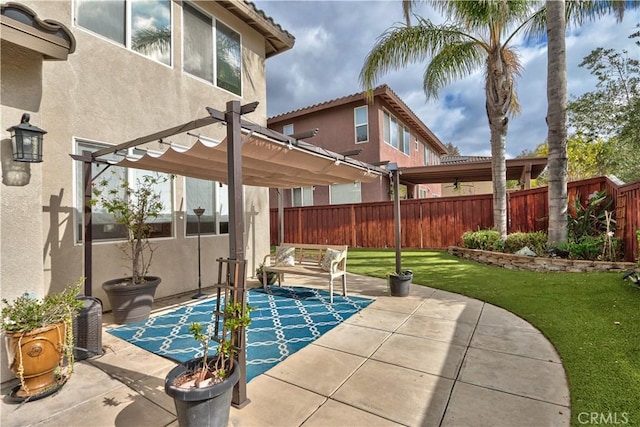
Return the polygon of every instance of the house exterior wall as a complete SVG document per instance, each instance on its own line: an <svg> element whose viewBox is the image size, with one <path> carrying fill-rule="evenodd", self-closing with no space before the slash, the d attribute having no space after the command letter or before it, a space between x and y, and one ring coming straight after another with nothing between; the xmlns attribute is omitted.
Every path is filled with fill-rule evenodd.
<svg viewBox="0 0 640 427"><path fill-rule="evenodd" d="M370 106L363 97L346 103L329 104L326 108L321 105L308 107L308 112L302 110L300 113L286 114L269 119L269 128L282 133L286 125L293 125L294 133L319 128L318 134L306 141L338 153L361 149L362 153L351 157L369 163L374 163L382 161L396 162L399 167L418 166L425 166L423 143L427 142L421 137L417 137L420 142L417 151L414 142L418 133L414 127L403 121L396 109L377 95ZM383 115L384 109L395 116L402 124L410 129L411 137L411 147L408 155L384 142ZM390 182L387 176L376 182L361 184L362 202L391 201ZM366 105L368 106L369 141L357 143L355 135L354 109ZM442 188L438 183L428 185L412 186L408 188L408 198L419 197L420 187L431 196L440 194ZM330 205L329 187L315 186L313 192L314 205ZM291 190L285 189L283 193L283 207L293 206ZM275 208L278 204L278 196L273 188L270 192L270 207Z"/></svg>
<svg viewBox="0 0 640 427"><path fill-rule="evenodd" d="M76 165L69 155L74 152L76 138L115 145L208 115L205 106L225 111L227 101L239 100L242 104L259 100L257 111L247 115L246 119L266 126L265 40L263 36L214 1L197 3L241 35L243 63L242 96L238 96L185 74L182 70L182 2L172 2L173 53L171 67L161 64L73 24L73 1L21 1L41 17L58 21L70 29L76 39L76 51L65 61L42 61L42 56L20 47L3 41L2 58L1 152L3 181L0 187L0 229L2 240L0 264L1 297L11 300L25 292L31 292L38 297L60 290L83 275L83 245L77 243L74 230ZM157 247L150 273L163 278L156 294L157 298L198 289L197 237L185 237L184 178L177 176L173 181L173 237L153 240ZM245 248L248 275L252 276L259 262L269 250L269 210L267 188L248 187L244 188ZM47 131L44 143L44 162L35 164L19 164L11 160L11 145L7 128L18 123L23 112L31 112L31 123ZM118 245L113 242L94 242L92 295L101 299L105 310L110 309L107 297L100 286L103 281L127 275ZM201 236L203 286L211 286L217 278L217 257L229 257L228 235ZM194 132L217 138L225 137L225 126L212 125ZM184 134L169 138L172 143L189 146L195 139ZM8 378L6 355L2 352L2 382ZM22 186L8 181L27 178L29 182ZM141 147L160 150L159 143L153 142Z"/></svg>

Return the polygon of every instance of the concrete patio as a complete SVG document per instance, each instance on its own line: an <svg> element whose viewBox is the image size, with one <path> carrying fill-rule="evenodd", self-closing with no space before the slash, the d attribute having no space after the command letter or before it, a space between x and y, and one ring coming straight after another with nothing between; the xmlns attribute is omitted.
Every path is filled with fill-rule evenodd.
<svg viewBox="0 0 640 427"><path fill-rule="evenodd" d="M473 299L423 286L412 285L410 296L402 298L388 296L386 281L362 276L348 275L349 293L376 299L371 305L248 384L249 404L242 409L231 408L230 426L535 426L569 426L571 417L568 385L562 364L554 348L539 331L518 317L500 308ZM103 332L104 355L77 362L73 376L56 395L21 405L2 401L1 426L178 426L172 399L164 393L164 377L175 364ZM191 292L182 297L157 302L154 314L191 301ZM326 288L326 284L302 277L288 276L285 284ZM16 383L3 384L3 398ZM108 327L111 317L108 313L103 316L104 327Z"/></svg>

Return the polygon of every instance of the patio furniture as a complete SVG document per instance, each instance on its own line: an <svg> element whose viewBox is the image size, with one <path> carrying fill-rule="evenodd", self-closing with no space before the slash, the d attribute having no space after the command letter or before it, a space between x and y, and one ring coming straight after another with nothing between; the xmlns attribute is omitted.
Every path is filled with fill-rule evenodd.
<svg viewBox="0 0 640 427"><path fill-rule="evenodd" d="M265 256L263 263L264 273L271 272L277 273L279 287L284 279L284 274L287 273L325 278L329 280L330 303L333 303L333 282L335 278L342 278L343 295L347 297L346 270L347 253L348 245L340 245L304 244L296 243L284 243L276 248L276 253ZM262 281L263 289L267 290L267 275L265 274Z"/></svg>

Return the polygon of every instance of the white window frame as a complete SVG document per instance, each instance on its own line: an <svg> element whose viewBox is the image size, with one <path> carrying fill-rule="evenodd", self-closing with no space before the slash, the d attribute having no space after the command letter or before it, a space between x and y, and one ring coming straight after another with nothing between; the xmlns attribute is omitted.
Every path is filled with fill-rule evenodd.
<svg viewBox="0 0 640 427"><path fill-rule="evenodd" d="M129 51L167 67L172 68L174 63L174 50L175 40L173 31L174 27L173 0L168 0L169 11L170 15L169 20L169 26L171 30L171 38L169 50L169 55L168 59L169 63L164 62L152 55L148 55L142 52L137 51L132 48L132 5L132 0L121 0L124 4L125 8L124 37L124 43L101 34L91 29L81 25L78 21L78 7L82 2L75 0L72 9L74 26L104 40L126 49Z"/></svg>
<svg viewBox="0 0 640 427"><path fill-rule="evenodd" d="M362 106L354 108L354 142L357 144L365 143L369 141L369 136L368 113L368 106L364 105L366 106ZM363 141L358 141L358 129L364 126L366 129L366 137ZM359 110L364 110L365 120L363 123L359 123L357 118Z"/></svg>
<svg viewBox="0 0 640 427"><path fill-rule="evenodd" d="M75 244L81 244L83 239L84 219L84 201L83 197L84 193L82 169L83 169L83 162L75 161L73 167L74 187L74 220L73 224L74 232L74 240ZM169 235L151 236L151 239L175 238L174 196L174 181L169 174L158 173L156 174L167 176L170 193L165 203L164 209L165 213L161 213L161 218L169 218L170 230ZM106 171L95 179L93 183L97 183L105 178L109 179L110 169L121 171L126 174L126 178L132 186L135 185L137 176L157 173L139 169L112 166ZM73 149L76 154L81 155L83 150L80 145L93 146L94 149L88 151L96 151L103 148L113 147L112 145L84 138L74 138ZM110 238L101 238L94 228L93 236L93 241L105 242L117 242L126 240L126 237L122 236ZM140 156L140 150L133 148L127 149L127 157L135 157ZM99 167L95 164L92 164L92 178L96 177L98 170L103 170L105 166ZM104 156L103 159L111 158L115 159L116 155ZM94 215L94 227L99 225L95 220ZM105 229L110 228L109 224L105 224ZM149 223L158 222L154 220Z"/></svg>
<svg viewBox="0 0 640 427"><path fill-rule="evenodd" d="M291 189L291 206L294 207L313 206L313 195L314 187L299 187ZM300 192L300 203L297 203L296 198L296 191Z"/></svg>
<svg viewBox="0 0 640 427"><path fill-rule="evenodd" d="M287 135L287 136L295 134L294 133L294 124L288 124L283 126L282 131L283 135Z"/></svg>
<svg viewBox="0 0 640 427"><path fill-rule="evenodd" d="M204 10L192 1L184 1L184 3L205 17L211 19L212 40L213 44L212 49L212 68L213 72L212 81L191 73L184 68L186 51L185 46L185 39L183 33L181 51L182 49L182 71L185 75L215 87L231 94L242 97L244 86L243 82L245 70L242 61L242 56L243 38L242 33L237 30L226 22L217 18L210 13ZM217 24L219 23L239 35L240 58L240 93L236 93L218 85L217 54ZM185 27L184 20L184 11L182 24L183 32Z"/></svg>
<svg viewBox="0 0 640 427"><path fill-rule="evenodd" d="M362 190L361 183L357 181L353 182L344 184L336 184L330 185L329 190L329 202L331 205L338 204L347 204L362 203ZM344 186L353 186L353 191L350 192L357 195L353 200L343 201L336 201L336 196L334 196L334 191L346 187Z"/></svg>

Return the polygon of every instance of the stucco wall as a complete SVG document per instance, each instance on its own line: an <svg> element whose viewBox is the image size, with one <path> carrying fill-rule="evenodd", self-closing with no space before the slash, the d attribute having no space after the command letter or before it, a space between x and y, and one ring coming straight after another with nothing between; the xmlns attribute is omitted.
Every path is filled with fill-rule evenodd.
<svg viewBox="0 0 640 427"><path fill-rule="evenodd" d="M72 21L71 1L22 1L44 19L53 19L67 26L76 38L76 51L65 61L42 61L27 51L15 57L2 45L2 130L19 123L22 112L32 111L32 123L46 130L43 163L24 166L30 169L30 183L24 187L1 185L0 226L2 237L1 276L2 297L12 299L27 289L39 296L58 290L83 275L83 246L76 243L74 232L76 166L68 154L75 152L75 138L111 144L117 144L207 116L206 106L225 111L227 101L238 100L243 104L259 100L258 109L244 118L266 126L266 92L264 38L214 2L206 5L214 16L241 34L243 54L243 95L239 97L183 73L181 61L181 2L173 2L173 63L170 67L156 62L74 25ZM157 245L151 273L163 278L155 296L160 297L197 289L197 237L185 237L184 212L184 179L178 176L174 181L173 207L174 223L173 237L154 240ZM250 277L269 248L268 189L245 186L245 251ZM98 242L93 245L93 278L92 293L103 301L105 310L110 308L101 286L102 281L125 275L121 253L115 243ZM228 257L228 235L201 237L203 286L212 285L217 278L216 257ZM11 154L7 132L2 135L3 175L7 172ZM217 124L193 132L220 138L225 136L225 127ZM192 144L196 139L183 134L168 139L183 146ZM6 361L3 351L2 380L7 378ZM154 142L141 147L159 150L162 146Z"/></svg>

